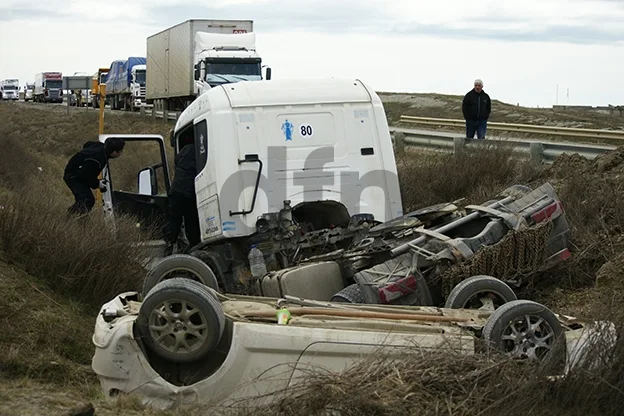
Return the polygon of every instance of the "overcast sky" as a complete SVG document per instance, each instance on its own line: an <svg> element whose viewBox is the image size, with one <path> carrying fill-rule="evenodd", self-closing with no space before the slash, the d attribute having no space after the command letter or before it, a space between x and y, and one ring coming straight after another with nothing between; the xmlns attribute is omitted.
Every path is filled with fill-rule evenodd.
<svg viewBox="0 0 624 416"><path fill-rule="evenodd" d="M188 19L253 19L258 53L273 70L273 78L344 77L360 78L378 91L429 92L463 94L471 89L474 78L483 78L485 91L494 99L529 106L550 106L556 103L559 84L558 104L613 105L624 104L624 0L483 0L479 1L451 0L424 1L404 0L235 0L204 2L187 0L0 0L0 79L19 78L21 83L34 80L34 74L42 71L83 72L91 73L115 60L130 56L145 56L147 36Z"/></svg>

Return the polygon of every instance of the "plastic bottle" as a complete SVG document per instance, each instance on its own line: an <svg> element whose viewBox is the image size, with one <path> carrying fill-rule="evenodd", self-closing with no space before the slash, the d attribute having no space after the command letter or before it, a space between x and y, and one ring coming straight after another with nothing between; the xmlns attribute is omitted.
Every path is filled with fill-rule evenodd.
<svg viewBox="0 0 624 416"><path fill-rule="evenodd" d="M267 274L267 270L263 254L261 250L256 247L256 245L252 245L251 249L248 256L250 267L251 274L255 277L259 277L263 276Z"/></svg>

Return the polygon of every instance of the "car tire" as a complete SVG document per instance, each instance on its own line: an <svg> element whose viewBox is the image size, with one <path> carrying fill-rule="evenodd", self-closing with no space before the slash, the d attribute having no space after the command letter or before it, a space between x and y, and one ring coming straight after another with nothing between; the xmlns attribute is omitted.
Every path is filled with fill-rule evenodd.
<svg viewBox="0 0 624 416"><path fill-rule="evenodd" d="M486 322L482 332L483 338L486 348L490 351L495 351L509 355L516 359L527 360L538 360L547 365L552 365L557 369L554 371L560 371L565 364L566 358L566 339L563 327L554 313L545 306L536 302L528 300L515 300L505 304L492 313Z"/></svg>
<svg viewBox="0 0 624 416"><path fill-rule="evenodd" d="M208 287L197 282L184 278L173 278L161 282L154 286L147 295L141 305L137 319L138 331L147 348L163 359L173 363L188 363L197 361L205 357L219 344L225 328L225 316L221 304L215 298Z"/></svg>
<svg viewBox="0 0 624 416"><path fill-rule="evenodd" d="M453 288L446 299L445 308L454 309L482 309L485 305L481 302L481 307L478 306L479 299L474 297L482 293L491 299L495 309L506 303L517 299L515 292L504 282L491 276L479 275L468 278L462 281Z"/></svg>
<svg viewBox="0 0 624 416"><path fill-rule="evenodd" d="M147 296L148 292L158 284L164 280L176 277L182 277L196 281L213 289L218 291L218 283L215 275L208 265L199 258L184 254L176 254L164 258L157 262L153 266L148 272L144 282L142 292L143 296Z"/></svg>
<svg viewBox="0 0 624 416"><path fill-rule="evenodd" d="M356 303L361 304L365 303L364 297L358 284L351 284L343 289L337 293L331 298L331 302L344 303Z"/></svg>

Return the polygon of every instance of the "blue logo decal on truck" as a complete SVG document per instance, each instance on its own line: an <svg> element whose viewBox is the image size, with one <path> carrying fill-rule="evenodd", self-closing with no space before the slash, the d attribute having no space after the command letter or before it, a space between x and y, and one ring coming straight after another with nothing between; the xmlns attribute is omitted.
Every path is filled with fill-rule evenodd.
<svg viewBox="0 0 624 416"><path fill-rule="evenodd" d="M286 121L282 124L281 128L285 135L285 140L288 141L292 141L292 136L294 129L294 125L290 122L288 120L284 120Z"/></svg>

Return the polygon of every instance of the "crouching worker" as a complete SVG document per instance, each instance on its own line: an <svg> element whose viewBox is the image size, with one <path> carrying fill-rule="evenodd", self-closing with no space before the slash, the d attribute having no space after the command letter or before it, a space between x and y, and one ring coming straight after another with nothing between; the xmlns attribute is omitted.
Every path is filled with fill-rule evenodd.
<svg viewBox="0 0 624 416"><path fill-rule="evenodd" d="M92 190L98 189L102 192L106 192L106 184L98 178L102 171L107 164L109 159L113 159L120 156L125 145L124 140L117 138L111 138L106 140L105 144L100 142L90 141L84 144L83 149L70 158L66 166L63 179L74 195L75 201L73 205L68 209L68 213L79 215L89 213L95 204L95 200Z"/></svg>
<svg viewBox="0 0 624 416"><path fill-rule="evenodd" d="M191 247L200 243L200 235L195 188L196 167L195 146L191 140L187 140L184 146L176 156L174 161L175 165L174 178L168 195L169 207L169 213L168 223L164 228L165 240L167 244L165 255L170 255L173 251L173 247L176 243L181 230L182 224L184 222L185 233Z"/></svg>

